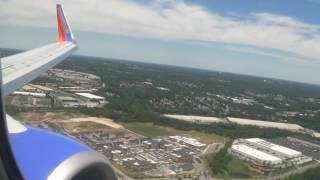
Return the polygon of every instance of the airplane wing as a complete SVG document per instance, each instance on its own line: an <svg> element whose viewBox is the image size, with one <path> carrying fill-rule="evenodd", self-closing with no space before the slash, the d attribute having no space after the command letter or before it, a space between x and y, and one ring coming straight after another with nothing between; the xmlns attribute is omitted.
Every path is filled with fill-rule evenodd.
<svg viewBox="0 0 320 180"><path fill-rule="evenodd" d="M77 49L77 45L74 40L74 37L66 17L63 12L61 5L57 5L57 11L58 29L59 35L58 42L50 44L46 46L11 56L7 57L1 59L2 79L3 82L2 87L2 92L5 97L25 84L31 81L66 58L70 55Z"/></svg>
<svg viewBox="0 0 320 180"><path fill-rule="evenodd" d="M79 179L117 179L112 166L106 158L101 154L95 151L89 147L74 140L68 137L20 123L7 114L6 119L8 128L10 144L17 163L25 179L36 180ZM57 4L57 12L58 30L59 34L57 42L46 46L1 59L2 83L2 95L6 96L54 66L72 54L77 48L70 26L61 6Z"/></svg>

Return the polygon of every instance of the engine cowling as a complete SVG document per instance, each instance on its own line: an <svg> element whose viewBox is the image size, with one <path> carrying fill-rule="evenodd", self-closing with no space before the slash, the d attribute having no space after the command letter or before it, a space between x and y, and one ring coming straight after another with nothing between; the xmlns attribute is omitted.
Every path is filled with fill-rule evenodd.
<svg viewBox="0 0 320 180"><path fill-rule="evenodd" d="M26 126L16 121L10 117L7 117L10 141L16 160L26 180L45 180L43 179L52 180L82 180L89 179L110 180L117 179L116 174L111 164L105 156L95 151L89 147L71 138L45 130L29 126Z"/></svg>

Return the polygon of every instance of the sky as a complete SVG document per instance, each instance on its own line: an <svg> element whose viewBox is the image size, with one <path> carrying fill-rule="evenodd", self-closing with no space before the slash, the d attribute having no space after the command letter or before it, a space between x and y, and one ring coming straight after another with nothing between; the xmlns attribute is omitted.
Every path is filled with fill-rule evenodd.
<svg viewBox="0 0 320 180"><path fill-rule="evenodd" d="M32 49L57 40L55 3L61 3L69 20L80 48L76 54L111 58L174 65L222 71L244 74L320 84L320 0L166 0L59 0L0 0L0 48Z"/></svg>

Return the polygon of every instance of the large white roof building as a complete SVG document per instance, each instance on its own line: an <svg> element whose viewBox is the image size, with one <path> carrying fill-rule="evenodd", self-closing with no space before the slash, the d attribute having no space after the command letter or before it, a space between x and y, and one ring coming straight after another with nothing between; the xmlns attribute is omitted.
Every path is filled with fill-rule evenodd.
<svg viewBox="0 0 320 180"><path fill-rule="evenodd" d="M188 145L190 145L196 147L203 147L207 145L205 144L204 144L195 139L187 137L179 136L169 136L169 138L174 140L178 142L182 142Z"/></svg>
<svg viewBox="0 0 320 180"><path fill-rule="evenodd" d="M229 152L243 160L253 164L259 169L264 171L268 171L279 168L289 167L294 165L303 164L312 161L312 158L305 156L300 152L292 149L275 144L259 138L250 138L248 139L238 139L234 141L229 151Z"/></svg>
<svg viewBox="0 0 320 180"><path fill-rule="evenodd" d="M255 120L249 119L237 118L229 117L227 118L230 122L242 125L247 125L263 127L268 128L272 128L283 129L293 131L299 131L305 129L301 126L296 124L286 123L273 122L269 121Z"/></svg>
<svg viewBox="0 0 320 180"><path fill-rule="evenodd" d="M279 164L283 161L279 158L268 154L253 148L243 144L235 144L231 146L232 151L233 151L252 159L260 162L263 163L263 162L271 164Z"/></svg>
<svg viewBox="0 0 320 180"><path fill-rule="evenodd" d="M288 158L292 158L297 157L302 155L302 153L298 151L291 149L278 145L274 144L259 138L249 138L251 139L246 139L246 141L253 143L259 146L261 146L267 149L269 149L276 152L276 153L281 154Z"/></svg>
<svg viewBox="0 0 320 180"><path fill-rule="evenodd" d="M76 94L89 99L99 100L103 100L106 98L99 96L89 93L76 93Z"/></svg>
<svg viewBox="0 0 320 180"><path fill-rule="evenodd" d="M39 97L46 97L46 94L42 93L29 92L19 91L15 91L11 94L18 95L30 96Z"/></svg>

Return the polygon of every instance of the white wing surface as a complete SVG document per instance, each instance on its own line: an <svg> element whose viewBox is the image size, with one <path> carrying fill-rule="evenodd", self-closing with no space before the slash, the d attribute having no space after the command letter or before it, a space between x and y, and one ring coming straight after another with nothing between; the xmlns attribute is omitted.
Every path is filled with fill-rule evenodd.
<svg viewBox="0 0 320 180"><path fill-rule="evenodd" d="M35 49L11 56L7 57L1 59L2 83L2 91L4 97L8 95L22 86L27 83L31 81L66 58L74 52L77 48L77 44L75 43L71 29L60 5L57 5L57 17L59 37L58 38L58 42L51 44Z"/></svg>

